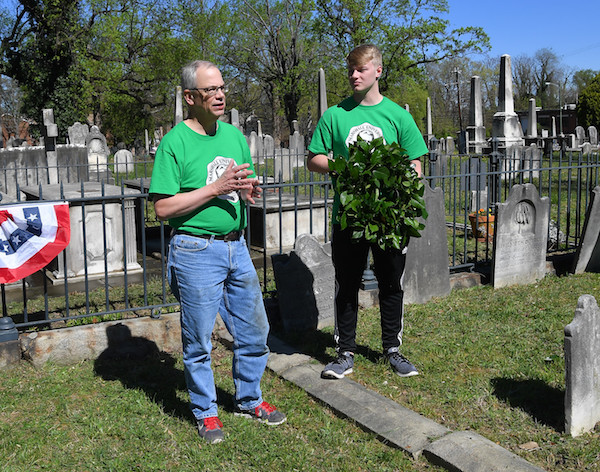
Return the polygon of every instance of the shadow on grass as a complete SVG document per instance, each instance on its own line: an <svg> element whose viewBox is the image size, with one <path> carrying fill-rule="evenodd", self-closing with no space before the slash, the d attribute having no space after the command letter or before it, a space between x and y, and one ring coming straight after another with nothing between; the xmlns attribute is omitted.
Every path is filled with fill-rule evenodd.
<svg viewBox="0 0 600 472"><path fill-rule="evenodd" d="M525 380L518 380L503 378L496 378L491 381L493 389L493 394L499 399L508 403L511 407L519 408L531 416L537 421L560 432L564 432L564 391L559 389L548 386L544 381L531 379Z"/></svg>
<svg viewBox="0 0 600 472"><path fill-rule="evenodd" d="M308 330L303 332L291 333L285 333L282 331L277 331L273 333L276 337L294 347L295 351L308 355L323 364L326 364L333 360L332 356L326 353L326 348L335 347L333 336L318 330ZM356 350L355 355L360 355L372 362L376 363L381 358L383 354L373 350L367 346L358 345ZM273 353L277 351L272 348Z"/></svg>
<svg viewBox="0 0 600 472"><path fill-rule="evenodd" d="M124 387L143 391L150 399L162 407L168 415L196 424L187 401L182 401L178 396L178 391L183 391L187 396L187 389L183 370L176 367L176 359L168 353L159 350L155 343L144 338L132 336L128 327L122 324L118 324L107 327L108 347L97 359L94 364L94 373L108 381L119 380ZM217 395L220 404L226 411L233 411L234 401L230 393L218 388Z"/></svg>

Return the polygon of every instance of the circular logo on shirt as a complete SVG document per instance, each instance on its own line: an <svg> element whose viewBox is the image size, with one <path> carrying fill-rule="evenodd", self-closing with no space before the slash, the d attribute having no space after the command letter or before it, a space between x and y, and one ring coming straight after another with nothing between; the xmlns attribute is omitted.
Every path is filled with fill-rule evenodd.
<svg viewBox="0 0 600 472"><path fill-rule="evenodd" d="M371 124L367 122L362 124L351 128L348 134L348 136L345 142L346 146L348 146L356 142L359 136L365 141L369 142L377 138L383 137L383 133L382 129ZM385 144L385 137L384 142Z"/></svg>
<svg viewBox="0 0 600 472"><path fill-rule="evenodd" d="M213 161L208 164L207 169L207 175L206 184L208 185L214 182L219 179L232 161L236 162L233 159L220 156L217 156ZM234 191L230 193L223 195L219 195L218 198L226 200L236 204L239 200L239 196L238 192Z"/></svg>

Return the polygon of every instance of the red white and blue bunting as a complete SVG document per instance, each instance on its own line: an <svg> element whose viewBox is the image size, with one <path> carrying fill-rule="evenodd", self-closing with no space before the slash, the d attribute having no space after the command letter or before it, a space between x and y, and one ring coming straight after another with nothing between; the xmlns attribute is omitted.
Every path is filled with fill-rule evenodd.
<svg viewBox="0 0 600 472"><path fill-rule="evenodd" d="M43 268L55 258L60 252L66 248L70 240L70 229L69 206L66 202L55 203L45 202L31 202L7 206L0 206L0 283L5 284L14 282L24 278Z"/></svg>

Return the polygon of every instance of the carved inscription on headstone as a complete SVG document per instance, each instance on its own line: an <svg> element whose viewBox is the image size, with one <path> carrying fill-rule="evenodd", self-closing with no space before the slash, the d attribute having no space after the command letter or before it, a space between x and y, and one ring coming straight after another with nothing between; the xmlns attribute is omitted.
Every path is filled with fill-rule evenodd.
<svg viewBox="0 0 600 472"><path fill-rule="evenodd" d="M515 185L511 190L507 202L499 204L496 220L493 265L493 287L502 287L517 284L525 284L532 283L544 277L546 272L546 259L549 201L548 197L540 198L534 184Z"/></svg>

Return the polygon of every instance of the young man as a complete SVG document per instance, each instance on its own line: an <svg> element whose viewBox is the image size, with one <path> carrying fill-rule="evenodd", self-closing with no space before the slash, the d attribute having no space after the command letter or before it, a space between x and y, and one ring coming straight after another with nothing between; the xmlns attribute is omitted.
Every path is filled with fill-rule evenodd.
<svg viewBox="0 0 600 472"><path fill-rule="evenodd" d="M358 293L363 271L366 266L369 248L373 254L375 274L378 279L383 351L393 370L399 375L405 377L417 375L418 371L398 350L402 342L403 320L403 300L402 279L405 262L405 250L391 250L383 251L375 244L371 245L364 240L353 241L351 229L341 230L337 220L337 213L339 206L339 194L334 196L333 217L332 256L335 269L336 285L335 308L335 336L337 359L327 365L322 373L323 377L337 379L342 378L353 371L358 305ZM421 158L428 150L421 134L410 114L380 93L378 82L382 72L382 54L375 45L365 44L354 49L347 57L348 77L353 94L336 106L329 108L319 121L310 143L307 166L309 170L324 173L329 172L328 155L349 157L348 146L360 136L367 141L382 136L386 143L398 142L407 152L408 158L420 177L421 173Z"/></svg>
<svg viewBox="0 0 600 472"><path fill-rule="evenodd" d="M211 336L218 312L234 339L232 372L235 385L235 401L238 414L255 418L269 425L277 425L285 422L286 416L262 399L260 383L268 358L267 336L269 328L257 274L250 258L244 237L245 219L245 200L253 202L261 190L254 175L250 152L244 137L234 126L217 120L225 113L225 86L219 69L208 61L194 61L182 69L182 86L190 116L170 131L162 140L157 150L150 189L158 219L168 221L174 229L169 248L167 274L172 291L180 302L184 369L192 410L197 422L200 436L211 444L224 440L221 422L218 417L216 392L211 364Z"/></svg>

